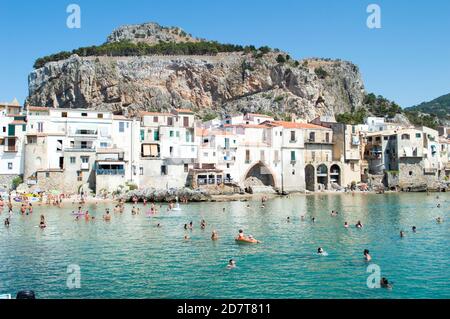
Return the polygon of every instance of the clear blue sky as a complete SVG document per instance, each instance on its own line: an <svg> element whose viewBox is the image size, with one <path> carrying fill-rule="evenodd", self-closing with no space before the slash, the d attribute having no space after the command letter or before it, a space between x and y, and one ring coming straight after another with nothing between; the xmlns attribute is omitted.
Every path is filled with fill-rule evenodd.
<svg viewBox="0 0 450 319"><path fill-rule="evenodd" d="M397 0L341 0L286 0L282 1L246 0L160 0L129 0L125 1L79 0L66 1L53 0L26 1L22 0L0 0L0 101L10 101L16 96L22 104L28 93L27 77L36 58L64 50L70 50L83 46L103 43L110 32L120 25L154 21L166 26L179 26L196 36L228 43L266 45L289 52L294 58L315 57L338 58L352 61L360 67L368 91L383 95L406 107L450 93L450 0L423 1ZM66 7L73 2L81 6L82 13L82 28L77 30L66 28ZM373 2L381 6L382 29L368 29L366 7Z"/></svg>

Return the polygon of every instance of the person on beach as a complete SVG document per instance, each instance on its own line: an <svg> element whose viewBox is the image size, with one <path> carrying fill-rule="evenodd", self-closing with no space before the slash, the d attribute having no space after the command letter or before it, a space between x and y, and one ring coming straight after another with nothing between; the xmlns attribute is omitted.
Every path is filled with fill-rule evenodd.
<svg viewBox="0 0 450 319"><path fill-rule="evenodd" d="M369 251L370 250L366 249L364 251L364 258L367 262L371 261L372 258L371 257L369 253Z"/></svg>
<svg viewBox="0 0 450 319"><path fill-rule="evenodd" d="M215 241L219 239L218 234L216 230L213 230L211 237L212 240Z"/></svg>

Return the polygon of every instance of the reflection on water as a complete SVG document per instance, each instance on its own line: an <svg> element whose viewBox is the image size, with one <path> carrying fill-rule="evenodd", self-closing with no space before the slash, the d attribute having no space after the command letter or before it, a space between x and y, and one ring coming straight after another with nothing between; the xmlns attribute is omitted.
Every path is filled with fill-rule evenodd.
<svg viewBox="0 0 450 319"><path fill-rule="evenodd" d="M90 213L98 218L94 222L77 221L69 214L75 207L58 208L36 207L33 216L13 215L10 228L3 227L3 220L7 214L2 212L0 230L0 293L14 293L23 289L35 289L38 298L374 298L450 298L449 210L450 196L444 194L428 196L424 194L391 194L387 195L333 195L295 196L288 199L275 199L266 203L266 208L261 209L260 202L196 203L182 206L182 212L167 213L164 204L159 215L148 219L142 206L141 215L131 216L131 206L127 206L124 215L114 214L111 223L102 222L101 217L107 205L89 206ZM393 291L367 288L367 264L363 259L364 248L369 249L374 263L381 267L382 274L395 283ZM72 264L81 266L81 289L67 289L67 267ZM233 239L241 228L264 242L259 245L236 245ZM44 231L37 228L40 214L45 214L48 226ZM231 257L237 261L237 269L227 270L226 266ZM317 247L322 247L330 254L325 257L316 255ZM216 242L211 241L210 236L215 228L221 238ZM192 221L194 225L194 231L185 231L183 225ZM208 222L207 230L202 231L199 224L203 218ZM359 219L365 226L362 230L353 227ZM438 216L444 217L445 222L439 225L433 219ZM340 212L337 217L330 217L331 209ZM350 222L349 230L342 227L345 221ZM402 240L399 235L401 229L407 233ZM417 234L410 231L413 225L417 226ZM190 241L183 240L186 233L190 236ZM436 208L438 201L442 208Z"/></svg>

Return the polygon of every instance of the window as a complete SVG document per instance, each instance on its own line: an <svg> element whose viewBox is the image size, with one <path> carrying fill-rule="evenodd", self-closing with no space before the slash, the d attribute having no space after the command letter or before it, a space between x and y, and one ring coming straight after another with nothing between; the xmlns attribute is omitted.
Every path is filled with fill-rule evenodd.
<svg viewBox="0 0 450 319"><path fill-rule="evenodd" d="M290 142L295 142L296 140L296 133L295 131L291 131L290 134L291 138L290 136Z"/></svg>
<svg viewBox="0 0 450 319"><path fill-rule="evenodd" d="M293 170L292 173L292 175L295 175L295 170Z"/></svg>
<svg viewBox="0 0 450 319"><path fill-rule="evenodd" d="M38 124L38 132L41 133L43 132L43 123L41 122L36 123Z"/></svg>
<svg viewBox="0 0 450 319"><path fill-rule="evenodd" d="M416 138L421 138L421 133L416 133Z"/></svg>
<svg viewBox="0 0 450 319"><path fill-rule="evenodd" d="M310 132L309 137L309 142L315 142L315 132Z"/></svg>
<svg viewBox="0 0 450 319"><path fill-rule="evenodd" d="M388 136L384 136L383 138L384 140L388 140Z"/></svg>
<svg viewBox="0 0 450 319"><path fill-rule="evenodd" d="M296 152L295 151L291 151L291 160L292 162L296 161Z"/></svg>
<svg viewBox="0 0 450 319"><path fill-rule="evenodd" d="M87 149L88 147L87 146L87 142L85 141L81 141L81 149Z"/></svg>
<svg viewBox="0 0 450 319"><path fill-rule="evenodd" d="M178 130L176 133L176 137L179 138L180 137L180 133Z"/></svg>
<svg viewBox="0 0 450 319"><path fill-rule="evenodd" d="M70 164L76 164L76 157L70 157Z"/></svg>
<svg viewBox="0 0 450 319"><path fill-rule="evenodd" d="M107 148L108 147L108 143L106 142L101 142L100 144L100 148Z"/></svg>
<svg viewBox="0 0 450 319"><path fill-rule="evenodd" d="M368 142L372 142L373 138L372 137L368 137L367 141L368 139Z"/></svg>
<svg viewBox="0 0 450 319"><path fill-rule="evenodd" d="M154 142L155 141L159 141L159 131L155 130L153 133Z"/></svg>
<svg viewBox="0 0 450 319"><path fill-rule="evenodd" d="M356 134L356 127L354 126L352 126L352 134Z"/></svg>
<svg viewBox="0 0 450 319"><path fill-rule="evenodd" d="M381 141L381 137L376 137L375 140L376 142L380 142Z"/></svg>
<svg viewBox="0 0 450 319"><path fill-rule="evenodd" d="M67 118L68 115L67 112L62 112L61 115L62 118Z"/></svg>
<svg viewBox="0 0 450 319"><path fill-rule="evenodd" d="M125 123L123 122L119 122L119 132L123 133L125 129Z"/></svg>
<svg viewBox="0 0 450 319"><path fill-rule="evenodd" d="M249 164L250 162L250 150L246 150L245 163Z"/></svg>
<svg viewBox="0 0 450 319"><path fill-rule="evenodd" d="M77 171L77 181L82 181L82 179L83 175L81 174L83 174L82 171Z"/></svg>
<svg viewBox="0 0 450 319"><path fill-rule="evenodd" d="M170 155L171 157L173 154L173 149L172 145L169 149Z"/></svg>
<svg viewBox="0 0 450 319"><path fill-rule="evenodd" d="M63 141L61 140L57 140L57 146L56 151L62 151L63 145Z"/></svg>
<svg viewBox="0 0 450 319"><path fill-rule="evenodd" d="M280 151L276 150L274 152L274 161L275 163L279 162L279 152Z"/></svg>
<svg viewBox="0 0 450 319"><path fill-rule="evenodd" d="M189 127L189 117L183 117L183 123L184 127Z"/></svg>
<svg viewBox="0 0 450 319"><path fill-rule="evenodd" d="M83 117L87 117L88 115L88 113L81 113L82 118Z"/></svg>
<svg viewBox="0 0 450 319"><path fill-rule="evenodd" d="M403 134L401 137L402 140L410 140L410 135L408 134Z"/></svg>
<svg viewBox="0 0 450 319"><path fill-rule="evenodd" d="M153 118L153 122L156 123L158 123L159 120L158 116L154 116Z"/></svg>
<svg viewBox="0 0 450 319"><path fill-rule="evenodd" d="M89 156L81 156L81 162L84 163L89 163Z"/></svg>
<svg viewBox="0 0 450 319"><path fill-rule="evenodd" d="M161 175L167 175L167 167L164 165L162 165L161 168Z"/></svg>
<svg viewBox="0 0 450 319"><path fill-rule="evenodd" d="M409 176L412 176L413 174L413 172L411 171L409 171Z"/></svg>
<svg viewBox="0 0 450 319"><path fill-rule="evenodd" d="M144 174L144 169L141 165L140 170L140 175L143 176Z"/></svg>
<svg viewBox="0 0 450 319"><path fill-rule="evenodd" d="M355 171L355 163L351 162L353 163L350 163L350 167L352 171Z"/></svg>
<svg viewBox="0 0 450 319"><path fill-rule="evenodd" d="M326 133L326 135L325 139L326 143L329 143L330 141L330 133Z"/></svg>
<svg viewBox="0 0 450 319"><path fill-rule="evenodd" d="M184 172L187 173L189 172L189 165L188 164L184 164Z"/></svg>
<svg viewBox="0 0 450 319"><path fill-rule="evenodd" d="M209 155L209 153L208 152L204 152L203 155L204 157L208 157Z"/></svg>
<svg viewBox="0 0 450 319"><path fill-rule="evenodd" d="M266 151L262 150L260 152L260 160L263 162L265 162L265 152Z"/></svg>
<svg viewBox="0 0 450 319"><path fill-rule="evenodd" d="M97 116L97 118L102 119L103 119L103 114L102 113L98 113Z"/></svg>
<svg viewBox="0 0 450 319"><path fill-rule="evenodd" d="M49 178L50 177L50 173L48 172L45 173L46 178Z"/></svg>
<svg viewBox="0 0 450 319"><path fill-rule="evenodd" d="M145 140L145 130L141 129L143 130L140 130L140 140L143 141Z"/></svg>
<svg viewBox="0 0 450 319"><path fill-rule="evenodd" d="M228 162L226 166L227 168L228 170L230 168L230 164Z"/></svg>
<svg viewBox="0 0 450 319"><path fill-rule="evenodd" d="M28 136L27 139L27 143L30 144L36 144L37 142L37 137L35 136Z"/></svg>
<svg viewBox="0 0 450 319"><path fill-rule="evenodd" d="M13 168L13 164L14 163L10 162L8 164L8 170L12 170Z"/></svg>
<svg viewBox="0 0 450 319"><path fill-rule="evenodd" d="M3 133L6 133L6 127L4 125L2 129Z"/></svg>
<svg viewBox="0 0 450 319"><path fill-rule="evenodd" d="M173 118L172 117L168 117L167 121L167 125L169 126L173 126Z"/></svg>

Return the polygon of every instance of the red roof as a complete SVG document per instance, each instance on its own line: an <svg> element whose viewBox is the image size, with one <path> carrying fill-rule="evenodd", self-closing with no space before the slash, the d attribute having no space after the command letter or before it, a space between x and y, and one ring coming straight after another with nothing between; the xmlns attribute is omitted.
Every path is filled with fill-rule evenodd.
<svg viewBox="0 0 450 319"><path fill-rule="evenodd" d="M29 111L49 111L49 108L47 107L40 107L32 106L28 106L27 109Z"/></svg>
<svg viewBox="0 0 450 319"><path fill-rule="evenodd" d="M175 109L175 112L180 113L188 113L193 114L194 112L192 110L188 109Z"/></svg>

